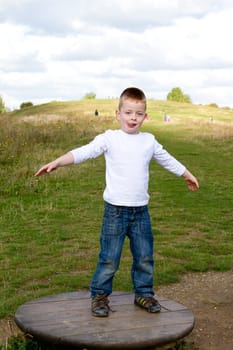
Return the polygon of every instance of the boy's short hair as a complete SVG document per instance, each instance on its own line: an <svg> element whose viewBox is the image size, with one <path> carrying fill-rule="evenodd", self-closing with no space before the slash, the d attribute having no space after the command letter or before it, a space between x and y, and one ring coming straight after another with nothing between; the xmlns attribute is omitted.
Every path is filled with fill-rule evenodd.
<svg viewBox="0 0 233 350"><path fill-rule="evenodd" d="M146 110L146 97L143 91L135 87L131 87L127 88L121 93L119 101L119 109L121 108L124 100L129 99L138 101L143 102L145 103L145 108Z"/></svg>

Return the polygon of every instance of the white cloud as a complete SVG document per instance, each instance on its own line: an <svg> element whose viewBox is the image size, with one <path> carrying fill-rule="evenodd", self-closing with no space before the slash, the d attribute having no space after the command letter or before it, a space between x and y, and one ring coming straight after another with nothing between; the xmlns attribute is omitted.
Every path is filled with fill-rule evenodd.
<svg viewBox="0 0 233 350"><path fill-rule="evenodd" d="M116 1L94 0L49 0L0 0L0 39L1 43L0 60L0 94L8 107L15 107L25 100L37 103L57 99L80 99L87 91L94 91L98 97L118 96L122 89L130 85L136 85L144 89L148 97L164 99L173 86L180 86L184 92L190 95L194 103L206 103L215 102L220 105L233 106L233 50L231 46L231 34L233 30L233 1L201 0L120 0Z"/></svg>

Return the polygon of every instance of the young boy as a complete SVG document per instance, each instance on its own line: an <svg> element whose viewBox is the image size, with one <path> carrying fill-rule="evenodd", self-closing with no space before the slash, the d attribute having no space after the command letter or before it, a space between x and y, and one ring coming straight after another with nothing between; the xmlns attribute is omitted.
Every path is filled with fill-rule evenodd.
<svg viewBox="0 0 233 350"><path fill-rule="evenodd" d="M39 169L35 176L39 176L45 173L49 173L57 168L75 163L81 163L88 159L104 154L106 163L106 186L103 196L105 205L100 242L99 260L90 287L92 302L91 308L93 316L104 317L109 316L109 302L108 297L112 292L112 282L119 265L123 245L126 235L129 239L133 260L131 272L135 295L135 304L151 313L159 312L161 308L159 302L154 298L153 283L153 270L154 266L153 253L153 237L148 209L148 200L149 164L152 158L169 171L178 176L183 176L189 189L195 192L199 187L197 179L178 161L167 152L156 140L152 134L139 131L147 115L146 110L146 98L143 91L137 88L131 87L124 90L120 97L118 109L116 113L116 117L120 124L120 130L109 130L95 137L93 141L88 144L71 151Z"/></svg>

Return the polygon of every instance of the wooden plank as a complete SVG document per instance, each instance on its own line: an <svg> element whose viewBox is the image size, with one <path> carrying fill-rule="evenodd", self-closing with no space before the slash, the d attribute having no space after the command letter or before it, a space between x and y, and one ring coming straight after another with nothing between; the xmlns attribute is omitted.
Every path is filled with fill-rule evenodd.
<svg viewBox="0 0 233 350"><path fill-rule="evenodd" d="M110 317L105 319L95 318L90 315L83 315L71 313L60 314L55 312L49 315L44 314L42 315L38 315L34 313L28 314L26 315L21 313L17 313L17 319L26 324L30 322L30 327L44 328L45 326L49 327L54 324L56 325L61 324L65 327L62 323L72 322L81 327L86 323L90 324L93 327L98 327L98 325L101 325L101 319L106 329L111 326L113 323L116 330L116 327L122 328L125 322L130 321L135 327L139 321L139 326L143 328L142 322L152 322L156 326L165 323L167 324L177 322L187 322L190 318L190 310L184 310L170 313L168 312L162 312L158 314L153 314L147 313L143 310L125 310L124 308L120 308L117 312L110 314Z"/></svg>
<svg viewBox="0 0 233 350"><path fill-rule="evenodd" d="M76 292L74 293L65 293L58 295L41 298L29 302L19 307L15 314L15 321L22 330L37 338L50 343L59 344L75 348L98 349L132 349L139 349L164 345L176 341L190 333L194 325L194 317L192 311L186 308L185 306L168 299L158 298L162 306L162 311L157 314L151 314L134 305L134 296L132 293L116 292L110 296L110 305L117 311L110 313L109 318L96 318L91 315L90 306L90 298L89 293L83 292Z"/></svg>

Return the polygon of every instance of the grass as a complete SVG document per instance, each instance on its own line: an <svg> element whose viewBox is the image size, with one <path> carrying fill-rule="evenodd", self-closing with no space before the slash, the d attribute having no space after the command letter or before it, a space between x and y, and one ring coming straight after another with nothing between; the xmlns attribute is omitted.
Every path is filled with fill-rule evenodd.
<svg viewBox="0 0 233 350"><path fill-rule="evenodd" d="M104 187L104 158L100 157L77 166L61 169L47 176L36 178L32 175L41 165L77 146L87 143L97 134L109 128L114 128L118 126L114 118L117 100L96 100L89 101L53 102L0 116L0 225L1 229L0 252L0 318L12 316L19 305L31 299L45 295L88 288L98 258L98 244L103 205L102 194ZM231 192L233 167L232 159L233 110L160 101L149 101L148 110L150 117L142 129L152 132L165 147L197 176L200 182L200 190L194 194L188 191L183 180L174 176L152 162L150 168L150 210L155 240L155 285L177 282L181 274L208 270L225 271L233 267L233 257L232 214L233 200ZM131 291L132 287L130 277L131 257L128 241L124 249L120 268L115 277L114 286L115 290ZM166 124L162 121L164 112L171 116L171 122ZM101 112L98 118L93 116L95 108Z"/></svg>

